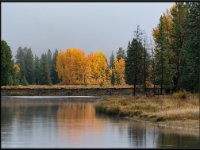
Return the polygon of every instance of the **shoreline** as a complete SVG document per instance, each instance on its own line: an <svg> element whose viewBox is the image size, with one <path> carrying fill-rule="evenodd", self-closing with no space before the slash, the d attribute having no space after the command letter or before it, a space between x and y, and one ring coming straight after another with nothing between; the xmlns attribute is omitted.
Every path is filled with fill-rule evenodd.
<svg viewBox="0 0 200 150"><path fill-rule="evenodd" d="M121 97L116 98L112 97L105 97L102 101L98 101L95 105L96 112L104 114L110 116L116 116L120 118L125 119L133 120L153 125L162 128L177 130L181 131L190 132L195 135L199 135L200 131L199 108L199 103L198 96L194 94L187 93L184 98L177 97L177 95L167 95L148 97L144 96L128 97Z"/></svg>
<svg viewBox="0 0 200 150"><path fill-rule="evenodd" d="M166 129L170 129L174 130L178 132L178 131L182 130L183 135L186 132L187 135L189 131L191 135L199 136L199 131L200 131L199 127L200 127L198 124L198 127L193 128L192 125L188 126L185 125L187 124L180 124L182 125L175 123L178 121L168 121L158 122L154 122L147 120L139 118L135 116L136 117L119 117L122 119L126 119L135 121L150 125L155 126L159 128ZM197 122L199 123L199 120L194 120L192 121ZM180 120L177 122L181 123L179 122L185 122ZM188 121L187 119L186 122Z"/></svg>

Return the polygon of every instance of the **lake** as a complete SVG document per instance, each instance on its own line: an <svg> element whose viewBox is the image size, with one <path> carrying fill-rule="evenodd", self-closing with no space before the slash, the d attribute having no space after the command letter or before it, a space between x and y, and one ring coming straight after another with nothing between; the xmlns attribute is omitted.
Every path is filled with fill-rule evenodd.
<svg viewBox="0 0 200 150"><path fill-rule="evenodd" d="M97 99L93 97L33 97L1 97L1 147L4 148L198 148L200 143L199 136L187 132L183 132L180 130L162 128L143 122L126 119L122 119L115 117L111 117L95 113L94 104Z"/></svg>

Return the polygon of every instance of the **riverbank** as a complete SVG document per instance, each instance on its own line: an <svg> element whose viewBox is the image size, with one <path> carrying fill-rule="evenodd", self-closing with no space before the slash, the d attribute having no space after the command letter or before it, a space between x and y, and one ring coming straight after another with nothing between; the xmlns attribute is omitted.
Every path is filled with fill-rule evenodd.
<svg viewBox="0 0 200 150"><path fill-rule="evenodd" d="M1 86L1 89L80 89L84 88L82 89L88 88L86 89L95 88L131 88L134 86L128 85L113 85L115 86L109 85L100 86L98 85L26 85L28 86L22 85L10 85L6 86Z"/></svg>
<svg viewBox="0 0 200 150"><path fill-rule="evenodd" d="M1 86L1 95L4 96L132 96L133 94L133 86L125 85L114 86L108 85L103 86L95 85L29 85L27 86L18 85L14 86ZM136 88L136 93L141 94L143 93L143 88L139 87ZM152 88L146 88L147 92L152 92L155 90ZM157 93L158 93L160 89L156 88Z"/></svg>
<svg viewBox="0 0 200 150"><path fill-rule="evenodd" d="M132 119L140 121L140 120L148 122L154 124L158 125L160 127L168 127L178 129L184 129L193 131L199 133L199 119L199 99L197 94L188 94L181 97L177 96L177 94L172 95L158 96L147 97L145 96L128 97L130 98L124 97L115 97L117 98L109 97L104 97L103 101L98 101L95 105L96 112L114 116L119 116L119 117Z"/></svg>

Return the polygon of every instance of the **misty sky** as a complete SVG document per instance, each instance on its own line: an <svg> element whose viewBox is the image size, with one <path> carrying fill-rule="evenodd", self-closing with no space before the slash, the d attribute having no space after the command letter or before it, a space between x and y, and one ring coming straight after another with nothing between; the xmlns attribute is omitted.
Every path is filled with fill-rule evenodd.
<svg viewBox="0 0 200 150"><path fill-rule="evenodd" d="M41 53L46 52L50 48L53 52L55 49L62 50L75 47L84 50L85 54L95 50L104 51L108 58L113 50L115 53L120 46L127 50L128 41L133 38L133 33L138 24L144 30L150 38L152 33L152 28L158 24L160 16L174 4L172 3L2 3L1 21L2 31L1 39L5 40L11 48L14 57L19 46L24 47L31 47L33 54L41 55Z"/></svg>

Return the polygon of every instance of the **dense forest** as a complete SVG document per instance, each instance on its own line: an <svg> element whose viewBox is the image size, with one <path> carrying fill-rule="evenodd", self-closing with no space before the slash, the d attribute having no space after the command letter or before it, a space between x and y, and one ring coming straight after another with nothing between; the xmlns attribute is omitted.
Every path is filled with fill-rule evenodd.
<svg viewBox="0 0 200 150"><path fill-rule="evenodd" d="M133 39L128 42L127 50L120 47L115 55L113 52L108 61L104 53L99 51L93 52L86 56L83 50L76 48L69 48L66 50L56 50L53 52L50 50L42 54L40 58L32 53L31 48L24 47L26 48L19 47L14 61L12 57L12 52L6 41L2 40L1 43L1 85L27 85L31 84L42 85L60 84L69 85L126 85L124 84L134 85L134 88L141 87L145 89L148 87L161 87L161 94L164 93L162 89L166 89L169 92L181 90L187 90L193 92L197 92L200 84L199 74L200 66L200 3L191 2L187 3L180 3L174 4L172 8L161 15L158 25L153 30L153 34L154 44L148 40L143 30L138 25L135 30Z"/></svg>

